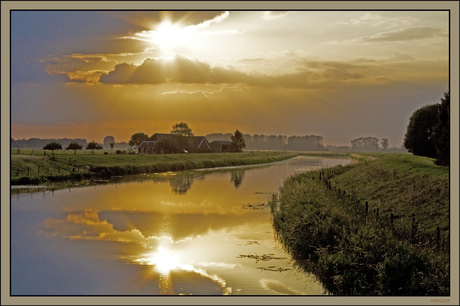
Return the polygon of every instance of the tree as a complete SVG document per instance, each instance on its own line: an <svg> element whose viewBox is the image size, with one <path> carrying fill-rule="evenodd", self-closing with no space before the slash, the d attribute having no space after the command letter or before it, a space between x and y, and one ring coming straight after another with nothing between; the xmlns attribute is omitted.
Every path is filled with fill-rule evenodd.
<svg viewBox="0 0 460 306"><path fill-rule="evenodd" d="M191 129L188 125L189 124L181 122L174 125L172 130L171 133L173 136L172 138L178 152L179 151L185 149L190 146L190 143L193 136L194 136Z"/></svg>
<svg viewBox="0 0 460 306"><path fill-rule="evenodd" d="M171 134L175 135L184 136L194 136L192 132L191 127L190 129L187 123L180 122L182 123L178 123L173 126L173 131L172 129Z"/></svg>
<svg viewBox="0 0 460 306"><path fill-rule="evenodd" d="M404 140L404 147L410 152L416 155L434 158L436 157L436 150L434 144L434 130L438 122L439 104L434 104L432 105L427 105L415 111L410 118Z"/></svg>
<svg viewBox="0 0 460 306"><path fill-rule="evenodd" d="M94 141L92 141L87 145L86 149L92 150L93 155L94 154L94 150L97 149L97 150L102 149L104 148L99 144Z"/></svg>
<svg viewBox="0 0 460 306"><path fill-rule="evenodd" d="M113 148L115 144L116 143L112 141L112 142L109 143L110 147L111 147L111 151L113 151Z"/></svg>
<svg viewBox="0 0 460 306"><path fill-rule="evenodd" d="M378 139L374 137L361 137L351 141L351 149L355 151L378 151L379 148Z"/></svg>
<svg viewBox="0 0 460 306"><path fill-rule="evenodd" d="M71 142L66 148L66 150L74 150L74 153L75 155L77 150L81 150L83 147L83 146L76 142Z"/></svg>
<svg viewBox="0 0 460 306"><path fill-rule="evenodd" d="M144 133L136 133L132 135L130 140L129 142L129 146L139 146L142 142L147 140L148 139L148 135Z"/></svg>
<svg viewBox="0 0 460 306"><path fill-rule="evenodd" d="M448 90L441 99L441 102L438 114L438 121L435 127L434 132L434 145L436 152L436 164L440 165L449 166L450 164L450 93Z"/></svg>
<svg viewBox="0 0 460 306"><path fill-rule="evenodd" d="M42 148L45 150L51 150L53 155L54 155L54 150L61 150L62 148L61 144L57 142L51 142L49 143Z"/></svg>
<svg viewBox="0 0 460 306"><path fill-rule="evenodd" d="M384 138L383 138L381 142L381 147L382 145L383 150L387 150L387 149L389 145L388 139Z"/></svg>
<svg viewBox="0 0 460 306"><path fill-rule="evenodd" d="M106 136L103 141L103 143L104 147L108 147L109 146L111 142L115 143L115 140L113 136Z"/></svg>
<svg viewBox="0 0 460 306"><path fill-rule="evenodd" d="M242 133L237 130L236 130L234 134L234 135L231 136L231 143L229 147L230 152L242 152L243 148L247 147L246 146L245 140Z"/></svg>
<svg viewBox="0 0 460 306"><path fill-rule="evenodd" d="M155 153L161 154L165 154L176 153L176 147L173 141L173 140L166 138L162 138L164 139L160 139L156 144L154 148Z"/></svg>

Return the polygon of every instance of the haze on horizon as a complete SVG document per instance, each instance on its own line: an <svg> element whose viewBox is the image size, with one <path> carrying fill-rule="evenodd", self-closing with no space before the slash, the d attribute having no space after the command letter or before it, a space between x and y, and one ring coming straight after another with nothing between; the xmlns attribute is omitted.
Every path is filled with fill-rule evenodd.
<svg viewBox="0 0 460 306"><path fill-rule="evenodd" d="M170 132L175 123L186 122L196 136L214 133L232 133L237 129L244 134L287 135L323 135L324 145L349 145L352 139L369 136L388 139L390 147L401 147L411 114L417 109L428 104L438 103L449 85L449 11L169 11L70 11L11 11L11 135L12 139L45 138L80 138L101 142L106 135L114 136L116 142L127 142L132 134L140 132L149 134Z"/></svg>

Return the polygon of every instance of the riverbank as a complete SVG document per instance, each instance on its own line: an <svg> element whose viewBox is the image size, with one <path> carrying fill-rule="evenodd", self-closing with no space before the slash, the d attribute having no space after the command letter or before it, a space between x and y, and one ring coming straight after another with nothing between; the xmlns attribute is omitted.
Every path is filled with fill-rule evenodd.
<svg viewBox="0 0 460 306"><path fill-rule="evenodd" d="M432 159L405 154L351 154L357 163L309 172L290 177L269 202L272 211L274 227L280 239L295 258L302 262L305 269L316 274L330 292L336 295L396 295L400 296L449 295L449 169L435 165Z"/></svg>
<svg viewBox="0 0 460 306"><path fill-rule="evenodd" d="M184 154L148 154L144 155L138 154L77 154L73 155L65 154L55 154L54 159L41 155L11 155L11 167L10 171L11 185L17 185L38 184L47 182L71 180L76 181L86 179L104 179L109 177L147 173L154 173L197 169L258 164L268 163L283 160L297 156L297 153L281 151L246 151L239 153L206 153Z"/></svg>

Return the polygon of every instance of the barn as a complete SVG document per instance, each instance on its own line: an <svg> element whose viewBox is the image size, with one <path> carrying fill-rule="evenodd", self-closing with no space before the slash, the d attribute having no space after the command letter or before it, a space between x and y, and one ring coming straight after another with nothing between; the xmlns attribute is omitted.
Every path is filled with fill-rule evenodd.
<svg viewBox="0 0 460 306"><path fill-rule="evenodd" d="M229 152L231 142L229 141L213 141L210 145L214 150L215 152L220 153L225 152Z"/></svg>
<svg viewBox="0 0 460 306"><path fill-rule="evenodd" d="M139 145L138 149L138 153L141 154L149 154L154 153L154 149L156 144L158 141L144 141Z"/></svg>
<svg viewBox="0 0 460 306"><path fill-rule="evenodd" d="M138 154L148 154L155 153L154 149L156 145L160 140L172 138L174 136L171 134L156 133L146 140L147 141L142 142L138 148ZM209 143L205 137L201 136L191 136L192 140L189 146L183 149L189 152L196 152L201 151L199 152L213 151Z"/></svg>

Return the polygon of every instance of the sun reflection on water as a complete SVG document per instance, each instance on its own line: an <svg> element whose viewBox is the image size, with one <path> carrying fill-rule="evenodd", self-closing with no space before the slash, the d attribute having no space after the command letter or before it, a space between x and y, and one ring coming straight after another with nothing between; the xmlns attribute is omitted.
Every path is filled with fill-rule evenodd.
<svg viewBox="0 0 460 306"><path fill-rule="evenodd" d="M182 271L195 273L218 284L222 289L222 295L230 295L232 292L232 288L227 286L225 280L217 275L208 273L203 267L218 266L228 266L228 264L210 263L211 262L194 264L189 255L187 259L180 255L189 253L182 253L172 250L166 242L167 241L171 243L170 239L164 239L161 244L155 251L143 254L132 260L137 264L150 266L153 268L152 271L158 273L158 284L161 294L166 295L175 295L174 290L172 276L172 272L178 272ZM234 267L234 264L229 266Z"/></svg>
<svg viewBox="0 0 460 306"><path fill-rule="evenodd" d="M179 254L169 250L164 247L160 246L156 252L148 254L145 260L148 265L154 266L157 271L161 274L167 274L171 271L181 267L182 265L179 258Z"/></svg>

